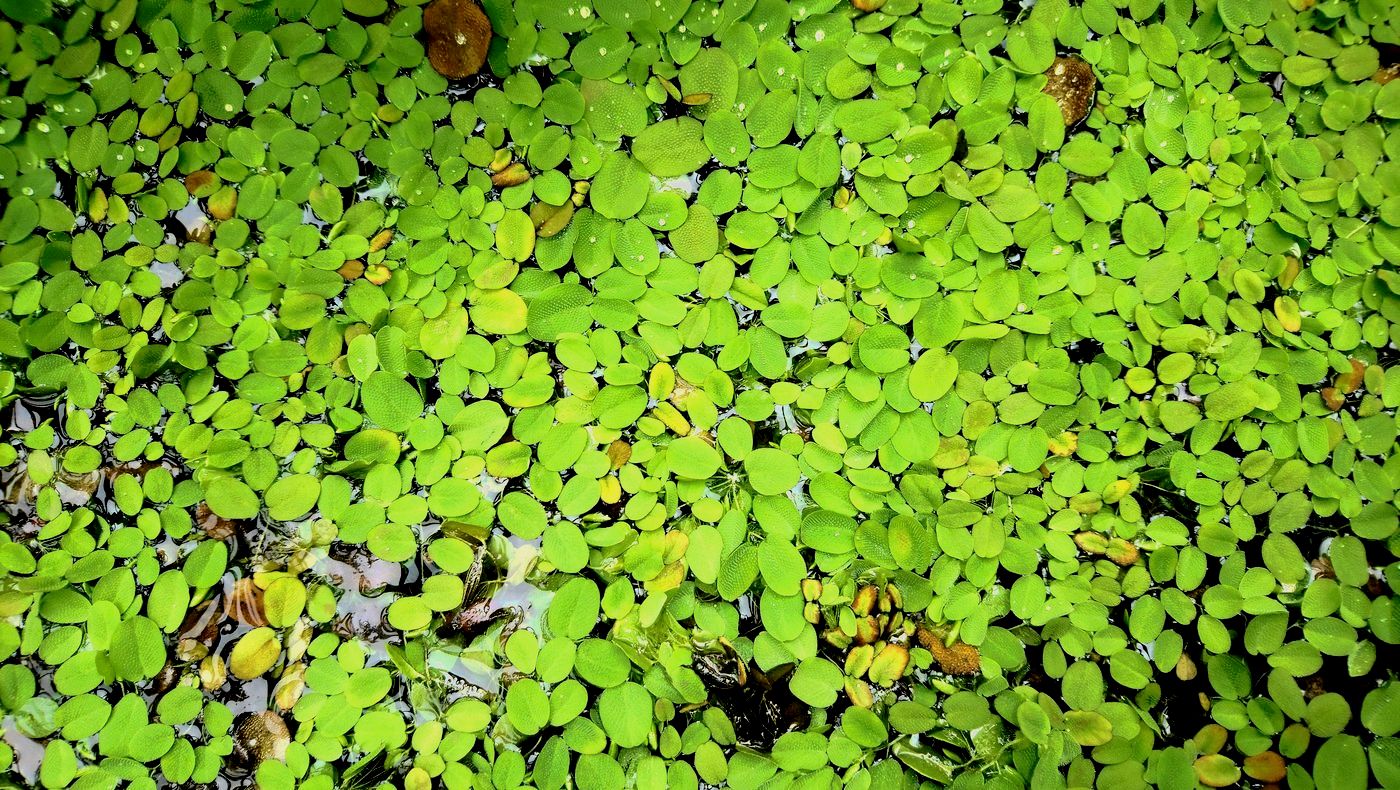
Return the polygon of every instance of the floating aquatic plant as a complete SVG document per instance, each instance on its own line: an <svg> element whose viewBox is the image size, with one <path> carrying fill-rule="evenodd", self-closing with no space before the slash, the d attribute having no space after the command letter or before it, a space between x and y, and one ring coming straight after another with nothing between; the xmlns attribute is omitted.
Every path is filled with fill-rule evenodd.
<svg viewBox="0 0 1400 790"><path fill-rule="evenodd" d="M1343 790L1400 787L1397 662L1400 250L1400 14L1389 0L1127 2L571 0L0 2L0 784L27 787L500 788L1285 786Z"/></svg>

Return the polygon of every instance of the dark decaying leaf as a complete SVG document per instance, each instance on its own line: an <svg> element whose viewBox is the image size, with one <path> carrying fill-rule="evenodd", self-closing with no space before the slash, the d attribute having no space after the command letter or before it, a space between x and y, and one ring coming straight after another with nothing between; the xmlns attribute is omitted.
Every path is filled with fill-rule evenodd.
<svg viewBox="0 0 1400 790"><path fill-rule="evenodd" d="M429 61L437 72L450 79L462 79L477 73L484 64L492 37L490 21L477 3L472 0L435 0L423 12L423 27L428 39L427 50Z"/></svg>
<svg viewBox="0 0 1400 790"><path fill-rule="evenodd" d="M1088 115L1093 103L1097 86L1097 80L1090 65L1077 57L1057 57L1046 73L1047 81L1043 91L1054 98L1061 111L1066 128L1078 123Z"/></svg>

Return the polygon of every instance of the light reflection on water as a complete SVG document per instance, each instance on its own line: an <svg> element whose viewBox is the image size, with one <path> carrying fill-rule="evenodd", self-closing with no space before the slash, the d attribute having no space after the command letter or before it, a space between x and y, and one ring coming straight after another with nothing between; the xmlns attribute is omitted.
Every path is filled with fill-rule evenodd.
<svg viewBox="0 0 1400 790"><path fill-rule="evenodd" d="M3 739L14 751L14 760L10 770L17 773L31 786L37 786L36 781L45 751L43 745L21 733L17 728L13 717L5 717L0 723L0 729L3 729Z"/></svg>
<svg viewBox="0 0 1400 790"><path fill-rule="evenodd" d="M493 537L509 546L504 574L490 600L490 611L502 613L519 612L519 619L511 630L528 630L543 638L543 618L554 593L531 582L541 546L541 539L527 540L507 537L497 531ZM442 650L436 651L429 657L429 665L473 687L483 695L494 696L503 692L502 677L512 669L494 642L510 635L493 626L459 653ZM460 696L480 696L463 689L450 695L449 702Z"/></svg>

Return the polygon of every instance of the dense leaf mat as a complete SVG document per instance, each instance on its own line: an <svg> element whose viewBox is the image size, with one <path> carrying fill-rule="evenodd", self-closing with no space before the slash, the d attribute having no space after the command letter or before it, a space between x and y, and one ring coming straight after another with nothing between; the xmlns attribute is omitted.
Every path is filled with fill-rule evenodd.
<svg viewBox="0 0 1400 790"><path fill-rule="evenodd" d="M1397 530L1400 270L1400 11L1391 0L1040 0L1022 5L975 0L485 0L436 0L0 0L0 483L0 785L91 788L644 788L1189 787L1400 788L1400 534Z"/></svg>

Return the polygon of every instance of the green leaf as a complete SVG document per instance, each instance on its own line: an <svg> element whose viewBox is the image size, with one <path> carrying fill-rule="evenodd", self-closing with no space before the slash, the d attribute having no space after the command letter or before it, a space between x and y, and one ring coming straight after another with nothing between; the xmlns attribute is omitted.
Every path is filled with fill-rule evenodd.
<svg viewBox="0 0 1400 790"><path fill-rule="evenodd" d="M652 698L645 688L635 683L628 682L616 687L604 690L598 698L598 711L604 728L614 743L623 748L635 747L645 743L651 728L651 718L648 714L652 706Z"/></svg>
<svg viewBox="0 0 1400 790"><path fill-rule="evenodd" d="M1223 385L1206 396L1205 403L1206 414L1210 419L1220 421L1229 421L1238 419L1246 415L1258 405L1259 399L1255 388L1248 381L1236 381Z"/></svg>
<svg viewBox="0 0 1400 790"><path fill-rule="evenodd" d="M813 657L801 662L791 677L790 684L792 692L797 698L814 707L823 708L835 702L838 691L842 686L842 673L838 667L825 659Z"/></svg>
<svg viewBox="0 0 1400 790"><path fill-rule="evenodd" d="M222 518L234 520L250 519L256 516L261 508L258 498L251 488L243 481L227 477L219 477L209 481L205 486L205 494L209 509Z"/></svg>
<svg viewBox="0 0 1400 790"><path fill-rule="evenodd" d="M696 480L708 479L717 472L722 462L721 454L700 436L688 436L674 440L667 447L666 456L670 470L679 477Z"/></svg>
<svg viewBox="0 0 1400 790"><path fill-rule="evenodd" d="M154 677L164 667L167 657L165 644L159 628L153 620L137 615L122 621L112 633L108 654L108 658L117 677L124 680L138 682Z"/></svg>
<svg viewBox="0 0 1400 790"><path fill-rule="evenodd" d="M550 709L549 697L537 682L532 679L524 678L510 685L506 693L506 715L513 727L523 735L532 735L540 731L548 724Z"/></svg>
<svg viewBox="0 0 1400 790"><path fill-rule="evenodd" d="M362 386L361 398L367 417L381 428L398 433L405 431L422 413L424 406L423 400L414 386L402 378L383 371L374 371Z"/></svg>
<svg viewBox="0 0 1400 790"><path fill-rule="evenodd" d="M697 171L710 160L710 152L705 143L701 123L691 118L679 117L660 121L649 126L633 140L631 153L645 169L658 178L670 178L688 174Z"/></svg>

